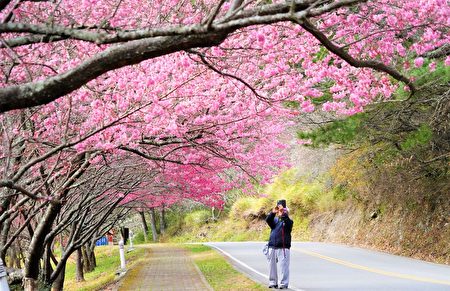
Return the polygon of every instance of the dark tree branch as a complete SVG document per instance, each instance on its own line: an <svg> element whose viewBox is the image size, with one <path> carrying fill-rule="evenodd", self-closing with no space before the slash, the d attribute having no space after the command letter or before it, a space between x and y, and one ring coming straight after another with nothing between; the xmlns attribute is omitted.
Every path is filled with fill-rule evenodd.
<svg viewBox="0 0 450 291"><path fill-rule="evenodd" d="M0 3L0 11L2 11L5 7L6 9L6 6L12 1L10 0L1 0Z"/></svg>
<svg viewBox="0 0 450 291"><path fill-rule="evenodd" d="M30 34L30 35L23 36L15 38L9 39L5 39L4 42L0 43L0 48L2 48L11 47L9 48L15 47L32 44L41 43L48 43L62 40L67 39L67 37L55 36Z"/></svg>
<svg viewBox="0 0 450 291"><path fill-rule="evenodd" d="M161 157L151 156L139 150L131 148L124 146L119 146L118 148L122 150L130 152L135 154L148 160L159 161L163 162L167 162L182 165L186 165L180 161L167 159L165 157ZM193 165L191 162L190 165ZM194 164L194 165L198 165L199 164Z"/></svg>
<svg viewBox="0 0 450 291"><path fill-rule="evenodd" d="M126 66L139 63L145 60L187 49L195 47L207 47L220 44L225 38L228 33L217 34L212 33L202 35L186 37L162 37L132 41L119 46L112 47L85 61L75 68L64 73L51 77L46 80L8 87L0 89L0 112L40 105L48 103L72 92L88 82L109 71L117 69Z"/></svg>
<svg viewBox="0 0 450 291"><path fill-rule="evenodd" d="M14 181L0 181L0 187L7 187L7 188L15 190L21 193L26 196L35 200L39 200L41 199L50 201L51 203L58 204L61 202L56 199L53 199L53 197L45 196L41 196L31 192L27 190L23 187L14 183L12 182Z"/></svg>
<svg viewBox="0 0 450 291"><path fill-rule="evenodd" d="M352 66L358 68L370 68L380 72L383 72L388 74L397 80L403 82L410 88L412 93L414 94L415 88L411 80L406 77L399 72L394 68L377 61L367 60L359 60L354 58L347 52L342 48L336 45L322 32L307 19L300 19L302 20L295 19L294 21L303 27L307 31L313 35L323 45L331 52L335 54L344 60Z"/></svg>
<svg viewBox="0 0 450 291"><path fill-rule="evenodd" d="M422 55L423 57L432 58L439 58L444 57L450 55L450 44L448 43L445 44L433 50Z"/></svg>
<svg viewBox="0 0 450 291"><path fill-rule="evenodd" d="M251 90L254 95L259 99L266 102L270 101L270 99L260 95L253 87L244 80L241 78L231 74L227 73L221 71L215 67L210 63L207 61L205 55L204 55L199 52L195 50L187 50L187 52L194 54L200 57L202 63L212 70L218 74L222 76L231 78L236 80L243 84L246 87Z"/></svg>
<svg viewBox="0 0 450 291"><path fill-rule="evenodd" d="M221 8L225 1L226 0L220 0L219 4L217 5L216 6L209 17L208 18L206 24L206 26L208 30L210 29L213 22L217 16Z"/></svg>

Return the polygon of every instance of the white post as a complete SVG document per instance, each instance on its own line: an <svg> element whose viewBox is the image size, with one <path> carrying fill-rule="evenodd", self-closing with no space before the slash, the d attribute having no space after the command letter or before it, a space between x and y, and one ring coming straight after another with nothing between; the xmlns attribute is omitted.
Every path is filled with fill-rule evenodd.
<svg viewBox="0 0 450 291"><path fill-rule="evenodd" d="M128 250L128 251L132 251L133 249L133 236L134 236L133 232L130 231L130 237L129 235L130 241L130 246Z"/></svg>
<svg viewBox="0 0 450 291"><path fill-rule="evenodd" d="M7 280L7 275L5 267L4 267L2 259L0 259L0 290L3 291L8 291L10 290L9 287Z"/></svg>
<svg viewBox="0 0 450 291"><path fill-rule="evenodd" d="M123 240L120 240L119 243L120 260L121 264L121 270L124 271L126 270L125 253L124 252L124 244Z"/></svg>

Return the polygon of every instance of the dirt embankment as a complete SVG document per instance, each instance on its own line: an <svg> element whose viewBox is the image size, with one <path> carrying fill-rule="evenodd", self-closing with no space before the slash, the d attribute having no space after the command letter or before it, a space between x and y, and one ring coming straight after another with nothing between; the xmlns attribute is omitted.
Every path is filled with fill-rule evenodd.
<svg viewBox="0 0 450 291"><path fill-rule="evenodd" d="M375 249L394 254L407 256L432 262L450 264L450 226L448 209L450 209L449 200L433 206L426 204L414 209L407 209L403 207L394 207L390 206L382 211L373 207L349 206L343 209L310 215L311 220L309 226L312 240L340 243Z"/></svg>

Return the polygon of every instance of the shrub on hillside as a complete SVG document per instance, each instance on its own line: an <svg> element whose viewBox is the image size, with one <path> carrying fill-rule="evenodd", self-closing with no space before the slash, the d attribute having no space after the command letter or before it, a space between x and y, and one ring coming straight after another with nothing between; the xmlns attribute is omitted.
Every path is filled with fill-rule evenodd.
<svg viewBox="0 0 450 291"><path fill-rule="evenodd" d="M229 215L230 218L237 217L241 217L247 220L260 219L264 219L266 215L270 210L272 206L273 202L270 198L247 197L242 197L235 201L235 202L231 208Z"/></svg>
<svg viewBox="0 0 450 291"><path fill-rule="evenodd" d="M211 217L211 215L210 211L206 210L197 210L187 214L184 219L184 223L186 227L191 228L195 227L199 227L207 223Z"/></svg>

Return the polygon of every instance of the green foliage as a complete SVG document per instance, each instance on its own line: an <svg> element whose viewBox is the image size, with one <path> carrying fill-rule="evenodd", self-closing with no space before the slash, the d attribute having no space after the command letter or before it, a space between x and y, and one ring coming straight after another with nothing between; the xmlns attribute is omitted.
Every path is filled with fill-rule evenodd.
<svg viewBox="0 0 450 291"><path fill-rule="evenodd" d="M277 177L272 184L268 185L265 192L269 195L270 200L275 201L279 199L286 199L292 214L304 217L318 209L328 209L338 201L345 201L350 196L342 189L325 189L324 182L320 180L316 180L312 182L308 182L303 178L298 177L297 171L295 169L291 169L284 172Z"/></svg>
<svg viewBox="0 0 450 291"><path fill-rule="evenodd" d="M428 65L432 62L426 58L423 67L411 69L409 73L412 77L416 79L414 83L416 87L420 88L428 85L431 83L449 84L447 83L450 82L450 67L445 65L443 61L436 61L436 70L430 73ZM410 96L410 92L405 90L405 86L399 86L394 95L394 99L400 100L404 100Z"/></svg>
<svg viewBox="0 0 450 291"><path fill-rule="evenodd" d="M316 54L312 60L313 63L315 63L319 61L321 61L330 53L328 49L327 50L324 46L320 46L320 48L318 52Z"/></svg>
<svg viewBox="0 0 450 291"><path fill-rule="evenodd" d="M186 210L182 208L178 209L179 208L176 208L171 211L166 212L166 219L167 225L165 234L161 237L160 235L160 240L164 240L167 237L171 237L180 234L180 231L185 227L184 220L185 216L192 210ZM152 237L151 232L150 230L149 235L149 237Z"/></svg>
<svg viewBox="0 0 450 291"><path fill-rule="evenodd" d="M314 87L315 88L321 91L323 94L321 97L311 98L311 102L316 106L318 106L328 101L333 101L333 97L330 91L330 89L335 83L334 81L326 80L327 81L322 81L315 84Z"/></svg>
<svg viewBox="0 0 450 291"><path fill-rule="evenodd" d="M254 197L250 196L251 197L242 197L235 201L235 202L231 208L229 215L230 218L241 217L248 219L260 217L271 208L272 201L270 199Z"/></svg>
<svg viewBox="0 0 450 291"><path fill-rule="evenodd" d="M297 109L301 106L300 105L298 101L293 101L287 100L289 101L283 101L283 106L287 108L293 109Z"/></svg>
<svg viewBox="0 0 450 291"><path fill-rule="evenodd" d="M379 146L374 149L374 153L372 163L373 161L374 165L381 166L390 161L394 160L401 155L399 149L390 144L386 143L381 143Z"/></svg>
<svg viewBox="0 0 450 291"><path fill-rule="evenodd" d="M313 147L327 146L331 144L335 144L348 145L353 143L356 137L363 137L357 135L361 135L361 126L365 119L365 113L359 113L361 114L354 115L345 119L334 121L315 130L308 132L298 132L297 136L300 139L310 139Z"/></svg>
<svg viewBox="0 0 450 291"><path fill-rule="evenodd" d="M337 201L344 201L349 198L349 194L343 185L338 185L334 187L331 192L333 195L333 199Z"/></svg>
<svg viewBox="0 0 450 291"><path fill-rule="evenodd" d="M141 244L146 242L145 240L145 236L143 231L141 231L134 234L133 243L136 244Z"/></svg>
<svg viewBox="0 0 450 291"><path fill-rule="evenodd" d="M184 225L187 227L199 227L203 225L208 222L209 219L210 221L211 215L210 211L206 210L197 210L187 214L184 219Z"/></svg>
<svg viewBox="0 0 450 291"><path fill-rule="evenodd" d="M256 198L252 197L242 197L244 198L239 198L232 206L230 212L230 217L238 217L243 215L244 211L248 211L248 209L250 209L252 205L256 200Z"/></svg>
<svg viewBox="0 0 450 291"><path fill-rule="evenodd" d="M321 97L313 98L311 100L312 104L316 106L318 106L326 102L331 101L332 101L332 94L327 90L323 90L323 95Z"/></svg>
<svg viewBox="0 0 450 291"><path fill-rule="evenodd" d="M211 250L211 248L202 244L187 244L183 246L186 248L191 252L194 253L199 253L209 251Z"/></svg>
<svg viewBox="0 0 450 291"><path fill-rule="evenodd" d="M431 140L433 133L431 129L428 125L424 124L423 124L415 131L411 132L401 144L401 148L404 150L409 150L414 148L418 146L426 144Z"/></svg>

